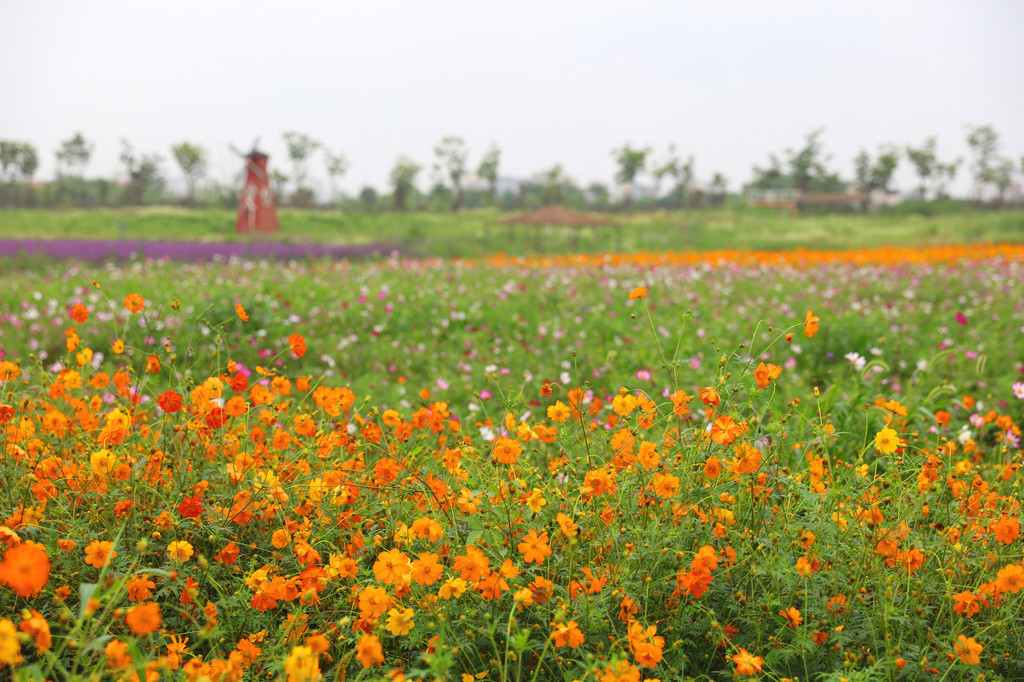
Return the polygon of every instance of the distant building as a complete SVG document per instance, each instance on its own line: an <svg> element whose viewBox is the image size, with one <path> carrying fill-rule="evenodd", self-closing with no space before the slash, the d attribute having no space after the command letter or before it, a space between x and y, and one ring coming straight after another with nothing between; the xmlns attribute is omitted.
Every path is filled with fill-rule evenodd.
<svg viewBox="0 0 1024 682"><path fill-rule="evenodd" d="M793 189L767 190L748 188L746 195L747 203L752 206L780 208L788 208L794 216L802 209L810 207L822 207L830 209L876 212L880 209L894 206L904 201L901 194L880 189L874 189L867 193L847 190L843 192L821 193L805 192Z"/></svg>

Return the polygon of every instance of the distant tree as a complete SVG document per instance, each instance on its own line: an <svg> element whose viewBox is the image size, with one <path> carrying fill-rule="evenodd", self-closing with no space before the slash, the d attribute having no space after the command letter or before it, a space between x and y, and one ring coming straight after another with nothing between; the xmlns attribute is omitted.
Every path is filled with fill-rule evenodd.
<svg viewBox="0 0 1024 682"><path fill-rule="evenodd" d="M378 201L378 193L372 186L364 186L360 192L359 196L364 208L365 212L373 212L377 205Z"/></svg>
<svg viewBox="0 0 1024 682"><path fill-rule="evenodd" d="M275 197L283 197L285 194L285 189L290 179L288 175L276 168L271 173L271 178L270 178Z"/></svg>
<svg viewBox="0 0 1024 682"><path fill-rule="evenodd" d="M666 157L660 162L655 162L651 172L654 183L653 193L656 206L661 194L661 187L664 181L675 178L679 170L681 162L674 144L670 144L668 150Z"/></svg>
<svg viewBox="0 0 1024 682"><path fill-rule="evenodd" d="M799 190L805 192L811 190L813 185L829 185L830 177L824 165L828 158L823 153L820 138L824 131L823 127L810 132L806 137L804 146L798 150L787 149L789 171L795 187Z"/></svg>
<svg viewBox="0 0 1024 682"><path fill-rule="evenodd" d="M396 210L404 211L407 207L407 201L415 189L415 179L422 167L406 156L402 156L397 161L390 174L390 180L393 191L393 203Z"/></svg>
<svg viewBox="0 0 1024 682"><path fill-rule="evenodd" d="M900 153L899 149L890 145L881 148L877 160L873 160L866 150L862 150L855 159L855 177L863 192L868 193L876 189L888 191L892 178L899 163Z"/></svg>
<svg viewBox="0 0 1024 682"><path fill-rule="evenodd" d="M448 179L452 199L451 208L453 212L458 212L463 204L464 196L462 182L468 156L468 152L463 138L456 136L444 136L434 150L436 158L435 165L435 172Z"/></svg>
<svg viewBox="0 0 1024 682"><path fill-rule="evenodd" d="M1011 159L1004 157L1000 157L995 163L992 170L992 181L996 186L998 194L998 205L1002 206L1005 196L1006 191L1012 184L1013 167L1014 165Z"/></svg>
<svg viewBox="0 0 1024 682"><path fill-rule="evenodd" d="M25 183L31 182L38 168L39 162L38 155L34 146L29 143L22 143L17 163L18 170L21 177L21 181Z"/></svg>
<svg viewBox="0 0 1024 682"><path fill-rule="evenodd" d="M598 182L592 182L586 189L585 195L589 204L595 208L606 209L609 204L610 194L608 188L605 184Z"/></svg>
<svg viewBox="0 0 1024 682"><path fill-rule="evenodd" d="M774 154L769 154L769 164L764 168L753 166L754 179L752 184L755 188L763 190L782 189L787 189L792 187L792 180L783 171L780 159Z"/></svg>
<svg viewBox="0 0 1024 682"><path fill-rule="evenodd" d="M195 196L195 191L198 181L206 174L208 159L206 151L200 146L183 141L171 147L172 154L185 176L187 187L187 203L193 203Z"/></svg>
<svg viewBox="0 0 1024 682"><path fill-rule="evenodd" d="M350 164L346 155L342 152L334 153L324 146L324 155L325 165L331 185L331 190L332 198L336 197L340 199L338 195L337 184L341 177L348 171Z"/></svg>
<svg viewBox="0 0 1024 682"><path fill-rule="evenodd" d="M76 132L72 137L60 143L60 147L55 154L57 161L57 170L58 176L66 174L71 177L82 178L90 160L94 145L85 139L81 132Z"/></svg>
<svg viewBox="0 0 1024 682"><path fill-rule="evenodd" d="M977 198L980 199L986 184L997 184L998 168L1001 164L997 157L1000 145L999 135L991 125L979 125L971 127L967 139L968 145L974 158L972 169L975 180L975 190Z"/></svg>
<svg viewBox="0 0 1024 682"><path fill-rule="evenodd" d="M619 167L615 180L626 187L626 191L624 203L627 210L632 208L632 196L634 184L638 176L645 168L647 159L651 152L650 148L634 149L627 143L620 148L611 150L612 155Z"/></svg>
<svg viewBox="0 0 1024 682"><path fill-rule="evenodd" d="M719 172L715 172L710 185L710 191L712 203L719 206L724 205L727 193L728 182L725 176Z"/></svg>
<svg viewBox="0 0 1024 682"><path fill-rule="evenodd" d="M564 195L564 189L567 179L564 175L562 164L557 164L553 167L544 173L543 192L542 204L547 205L554 205L563 203Z"/></svg>
<svg viewBox="0 0 1024 682"><path fill-rule="evenodd" d="M954 181L958 170L964 159L959 158L952 162L947 164L937 163L934 171L936 179L936 198L944 198L947 196L946 191L946 183Z"/></svg>
<svg viewBox="0 0 1024 682"><path fill-rule="evenodd" d="M0 179L5 183L12 183L17 173L18 164L18 160L20 153L20 143L8 140L0 140Z"/></svg>
<svg viewBox="0 0 1024 682"><path fill-rule="evenodd" d="M674 202L677 208L682 209L686 204L694 176L694 159L692 155L687 157L685 164L679 160L673 165L670 176L674 178L674 186L672 192L674 198Z"/></svg>
<svg viewBox="0 0 1024 682"><path fill-rule="evenodd" d="M141 203L150 187L158 187L162 181L160 166L163 158L156 154L136 156L132 146L127 139L121 139L122 149L119 159L125 166L129 183L125 196L126 203Z"/></svg>
<svg viewBox="0 0 1024 682"><path fill-rule="evenodd" d="M496 189L501 152L497 145L493 143L488 151L484 154L477 171L477 175L488 182L488 200L493 205L496 201Z"/></svg>
<svg viewBox="0 0 1024 682"><path fill-rule="evenodd" d="M926 199L929 179L936 175L938 163L936 148L937 144L937 139L933 136L926 139L924 143L918 148L907 146L906 151L907 157L913 167L919 179L918 194L922 200Z"/></svg>
<svg viewBox="0 0 1024 682"><path fill-rule="evenodd" d="M451 207L453 193L451 189L447 186L444 173L440 166L435 164L433 168L429 198L430 210L440 212L447 210Z"/></svg>
<svg viewBox="0 0 1024 682"><path fill-rule="evenodd" d="M282 134L287 147L288 154L293 166L293 174L292 178L295 184L295 193L298 194L300 190L307 189L306 184L309 160L322 143L301 132L290 131Z"/></svg>

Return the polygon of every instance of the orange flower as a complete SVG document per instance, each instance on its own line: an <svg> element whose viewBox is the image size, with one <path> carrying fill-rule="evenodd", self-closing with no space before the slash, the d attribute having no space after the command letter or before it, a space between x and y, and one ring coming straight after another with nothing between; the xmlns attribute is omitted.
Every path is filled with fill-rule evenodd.
<svg viewBox="0 0 1024 682"><path fill-rule="evenodd" d="M495 458L499 463L508 464L514 464L522 451L520 441L504 437L500 437L495 440L493 452Z"/></svg>
<svg viewBox="0 0 1024 682"><path fill-rule="evenodd" d="M364 669L381 665L384 661L383 653L379 638L375 635L364 633L361 637L357 645L357 655Z"/></svg>
<svg viewBox="0 0 1024 682"><path fill-rule="evenodd" d="M996 586L1001 591L1016 594L1020 592L1024 587L1024 570L1020 565L1014 564L1009 564L997 572Z"/></svg>
<svg viewBox="0 0 1024 682"><path fill-rule="evenodd" d="M737 437L743 433L745 429L742 424L737 424L732 417L728 415L724 415L715 420L712 425L711 438L714 442L727 446L733 443Z"/></svg>
<svg viewBox="0 0 1024 682"><path fill-rule="evenodd" d="M404 576L410 573L411 569L410 561L409 557L398 549L394 549L387 552L382 552L378 556L373 566L377 581L387 584L396 584L402 582Z"/></svg>
<svg viewBox="0 0 1024 682"><path fill-rule="evenodd" d="M728 469L732 474L747 474L755 472L760 468L762 461L762 453L747 443L742 443L734 447L735 456L729 464Z"/></svg>
<svg viewBox="0 0 1024 682"><path fill-rule="evenodd" d="M162 621L158 605L154 602L147 602L133 607L128 613L126 617L126 622L132 632L139 636L144 637L159 629Z"/></svg>
<svg viewBox="0 0 1024 682"><path fill-rule="evenodd" d="M744 649L740 647L739 652L731 657L736 667L736 673L740 675L754 676L760 674L762 671L763 658L759 656L754 656Z"/></svg>
<svg viewBox="0 0 1024 682"><path fill-rule="evenodd" d="M358 598L360 613L360 617L364 619L377 618L387 610L390 603L390 598L386 592L380 587L371 585L363 589L360 593Z"/></svg>
<svg viewBox="0 0 1024 682"><path fill-rule="evenodd" d="M796 628L802 624L803 620L799 610L793 607L788 607L790 608L780 610L779 613L784 619L789 627Z"/></svg>
<svg viewBox="0 0 1024 682"><path fill-rule="evenodd" d="M783 368L773 364L766 364L761 362L755 371L754 376L756 384L759 389L764 389L768 387L772 381L779 377Z"/></svg>
<svg viewBox="0 0 1024 682"><path fill-rule="evenodd" d="M460 571L462 579L471 582L475 582L490 572L489 563L489 559L478 549L473 545L466 545L466 554L455 557L453 567L455 571Z"/></svg>
<svg viewBox="0 0 1024 682"><path fill-rule="evenodd" d="M236 304L235 309L237 316L244 322L249 321L249 316L241 304Z"/></svg>
<svg viewBox="0 0 1024 682"><path fill-rule="evenodd" d="M299 334L292 334L288 339L292 353L298 357L303 357L306 352L306 347L304 337Z"/></svg>
<svg viewBox="0 0 1024 682"><path fill-rule="evenodd" d="M30 617L21 622L19 629L32 637L39 652L44 653L48 651L52 646L52 639L49 625L39 611L32 609Z"/></svg>
<svg viewBox="0 0 1024 682"><path fill-rule="evenodd" d="M552 552L550 548L547 544L549 540L547 532L543 532L539 537L535 530L531 529L528 534L524 537L523 541L518 544L518 548L527 563L536 562L538 566L542 564L545 557L550 556Z"/></svg>
<svg viewBox="0 0 1024 682"><path fill-rule="evenodd" d="M416 560L411 563L411 576L412 580L421 585L430 585L437 581L443 574L443 568L439 562L439 558L437 554L426 552L422 552Z"/></svg>
<svg viewBox="0 0 1024 682"><path fill-rule="evenodd" d="M155 588L155 583L145 575L134 575L127 579L125 586L128 591L129 600L137 603L142 602L148 599L152 596L152 588Z"/></svg>
<svg viewBox="0 0 1024 682"><path fill-rule="evenodd" d="M647 287L636 287L631 291L629 295L629 299L632 300L646 298L647 294Z"/></svg>
<svg viewBox="0 0 1024 682"><path fill-rule="evenodd" d="M598 678L598 682L640 682L641 679L640 670L634 666L627 660L621 660L616 663L610 664L602 671Z"/></svg>
<svg viewBox="0 0 1024 682"><path fill-rule="evenodd" d="M571 620L567 623L559 622L551 622L550 624L555 630L550 636L556 647L561 648L567 646L574 649L584 643L585 638L576 621Z"/></svg>
<svg viewBox="0 0 1024 682"><path fill-rule="evenodd" d="M808 310L805 316L804 332L807 337L811 338L816 334L819 329L818 323L821 319L817 316L813 315L812 310Z"/></svg>
<svg viewBox="0 0 1024 682"><path fill-rule="evenodd" d="M0 563L0 584L6 584L13 592L22 597L30 597L39 591L49 580L50 560L45 550L40 545L27 541L6 550Z"/></svg>
<svg viewBox="0 0 1024 682"><path fill-rule="evenodd" d="M86 557L84 562L97 568L101 568L110 560L116 557L117 552L113 550L114 543L110 541L93 540L85 549Z"/></svg>
<svg viewBox="0 0 1024 682"><path fill-rule="evenodd" d="M143 310L144 306L144 299L138 294L133 293L127 295L124 300L124 306L132 313L137 313Z"/></svg>
<svg viewBox="0 0 1024 682"><path fill-rule="evenodd" d="M574 523L572 518L560 512L557 515L556 520L562 533L569 538L574 537L578 529L578 525Z"/></svg>
<svg viewBox="0 0 1024 682"><path fill-rule="evenodd" d="M1012 544L1020 534L1020 526L1019 521L1015 518L1004 517L993 525L993 533L998 541L1004 544Z"/></svg>
<svg viewBox="0 0 1024 682"><path fill-rule="evenodd" d="M154 374L159 373L161 367L160 358L156 355L151 355L146 358L146 372Z"/></svg>
<svg viewBox="0 0 1024 682"><path fill-rule="evenodd" d="M704 471L706 476L711 479L717 478L720 474L722 470L722 464L716 457L710 457L705 461Z"/></svg>
<svg viewBox="0 0 1024 682"><path fill-rule="evenodd" d="M954 611L959 615L967 617L971 617L980 611L980 606L978 596L969 591L952 594L952 599L956 602L954 605Z"/></svg>
<svg viewBox="0 0 1024 682"><path fill-rule="evenodd" d="M983 645L973 638L967 638L962 634L958 636L958 641L954 646L954 650L961 662L970 665L976 665L980 663L980 655L983 650Z"/></svg>
<svg viewBox="0 0 1024 682"><path fill-rule="evenodd" d="M77 304L72 307L71 316L74 321L79 324L83 324L88 320L89 314L88 310L83 304Z"/></svg>
<svg viewBox="0 0 1024 682"><path fill-rule="evenodd" d="M663 658L664 637L657 636L657 626L653 625L646 628L636 621L632 621L629 626L628 636L629 646L633 653L637 665L650 668L656 666Z"/></svg>

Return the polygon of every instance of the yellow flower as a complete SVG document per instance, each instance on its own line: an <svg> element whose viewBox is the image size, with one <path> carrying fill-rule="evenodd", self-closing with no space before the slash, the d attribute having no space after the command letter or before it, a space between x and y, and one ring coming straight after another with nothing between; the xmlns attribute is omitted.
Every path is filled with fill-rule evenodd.
<svg viewBox="0 0 1024 682"><path fill-rule="evenodd" d="M318 657L309 646L295 646L286 658L285 667L288 682L313 682L320 679Z"/></svg>
<svg viewBox="0 0 1024 682"><path fill-rule="evenodd" d="M6 618L0 620L0 665L15 665L19 663L23 660L21 653L20 643L18 639L17 632L12 621Z"/></svg>
<svg viewBox="0 0 1024 682"><path fill-rule="evenodd" d="M541 490L537 488L534 488L530 496L527 500L527 504L534 513L540 513L541 509L547 502L543 495Z"/></svg>
<svg viewBox="0 0 1024 682"><path fill-rule="evenodd" d="M186 541L173 541L168 546L168 556L173 560L179 562L186 562L194 553L192 545Z"/></svg>
<svg viewBox="0 0 1024 682"><path fill-rule="evenodd" d="M412 609L407 608L401 611L396 608L392 608L388 613L387 629L395 636L407 635L414 627L413 617L414 613Z"/></svg>
<svg viewBox="0 0 1024 682"><path fill-rule="evenodd" d="M459 598L465 593L467 586L466 580L459 578L454 578L449 580L440 587L437 595L446 600L453 598Z"/></svg>
<svg viewBox="0 0 1024 682"><path fill-rule="evenodd" d="M884 428L877 433L874 442L875 448L884 454L889 455L893 454L900 447L900 440L896 431L890 428Z"/></svg>
<svg viewBox="0 0 1024 682"><path fill-rule="evenodd" d="M90 457L90 470L97 476L105 476L113 472L116 464L116 456L111 453L105 448L94 453Z"/></svg>

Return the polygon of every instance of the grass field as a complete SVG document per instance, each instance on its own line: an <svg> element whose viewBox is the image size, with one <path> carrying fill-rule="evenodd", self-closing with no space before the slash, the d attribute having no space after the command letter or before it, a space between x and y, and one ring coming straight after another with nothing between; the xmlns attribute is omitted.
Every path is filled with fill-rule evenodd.
<svg viewBox="0 0 1024 682"><path fill-rule="evenodd" d="M1024 247L1008 245L918 246L837 252L796 251L680 253L347 263L47 264L0 272L0 478L0 670L28 679L530 680L1014 680L1024 678L1021 431L1024 408Z"/></svg>
<svg viewBox="0 0 1024 682"><path fill-rule="evenodd" d="M613 219L621 222L621 250L628 252L663 250L741 248L774 249L798 246L809 248L858 248L884 244L900 245L1024 241L1024 211L976 213L966 212L930 216L844 214L794 217L773 210L738 208L719 211L698 211L679 213L612 214ZM576 246L565 228L504 228L495 222L509 215L488 209L465 211L458 214L414 213L403 214L284 210L280 211L281 232L273 238L291 242L311 241L344 244L390 243L411 256L471 257L496 252L517 254L572 251L601 252L616 249L615 233L609 229L583 230ZM0 238L65 239L120 239L119 224L125 223L124 238L213 241L236 241L234 211L208 209L194 210L154 207L141 209L64 211L14 210L0 211Z"/></svg>

